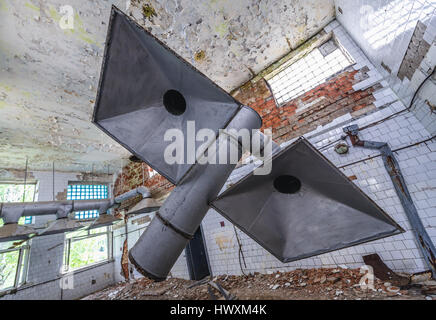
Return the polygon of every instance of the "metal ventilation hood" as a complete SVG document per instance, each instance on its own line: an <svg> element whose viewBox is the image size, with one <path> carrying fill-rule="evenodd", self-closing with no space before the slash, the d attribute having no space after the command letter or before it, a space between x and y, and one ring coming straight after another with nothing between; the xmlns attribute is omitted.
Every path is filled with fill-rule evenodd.
<svg viewBox="0 0 436 320"><path fill-rule="evenodd" d="M177 185L129 253L129 259L142 274L156 280L164 280L187 244L194 234L211 205L284 263L399 233L403 230L395 222L303 138L275 154L272 161L272 173L263 176L251 174L218 197L219 192L234 168L235 164L202 164L199 159L206 156L204 152L196 155L193 162L181 164L168 164L164 159L165 150L170 142L163 140L167 129L180 129L187 138L189 121L195 121L196 127L193 133L202 128L212 129L216 132L217 154L226 151L228 143L234 143L241 150L241 141L227 134L218 133L218 129L257 129L261 127L261 119L254 110L239 103L127 16L113 6L110 20L103 64L93 120L94 123L161 174ZM187 151L187 143L183 143L182 149Z"/></svg>
<svg viewBox="0 0 436 320"><path fill-rule="evenodd" d="M97 97L92 121L106 133L173 183L178 184L193 164L189 163L170 165L164 161L164 151L169 142L165 144L163 138L167 129L180 129L187 137L187 121L195 121L194 137L201 128L208 128L217 132L227 124L239 109L240 104L229 95L157 39L115 7L112 9ZM177 106L171 107L171 101L177 102L178 97L185 105L185 109L177 109ZM164 96L168 103L164 106ZM196 147L200 146L202 142L197 142Z"/></svg>
<svg viewBox="0 0 436 320"><path fill-rule="evenodd" d="M282 262L289 262L400 233L403 229L319 152L305 138L300 138L274 156L272 160L272 173L263 176L250 174L226 190L212 203L212 207L232 222Z"/></svg>

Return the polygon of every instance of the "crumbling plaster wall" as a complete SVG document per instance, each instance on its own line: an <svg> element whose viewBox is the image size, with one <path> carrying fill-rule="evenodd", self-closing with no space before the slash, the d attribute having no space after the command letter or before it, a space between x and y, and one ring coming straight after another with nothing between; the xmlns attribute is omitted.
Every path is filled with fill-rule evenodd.
<svg viewBox="0 0 436 320"><path fill-rule="evenodd" d="M153 0L133 0L128 10L133 18L166 43L184 58L226 90L229 91L237 87L282 56L315 34L334 18L334 10L333 1L299 0L288 1L276 0L259 1L241 0L237 1L223 0L201 1L178 0L173 2Z"/></svg>
<svg viewBox="0 0 436 320"><path fill-rule="evenodd" d="M65 234L59 234L33 238L30 242L30 251L26 283L16 291L1 297L0 299L76 299L103 288L114 283L114 262L110 261L73 274L74 289L62 289L61 286L64 276L61 271L63 260ZM88 173L55 172L54 189L52 172L46 171L29 171L27 175L29 183L33 180L37 182L37 196L35 201L53 201L53 194L56 200L66 200L66 191L69 181L91 181L107 183L112 183L112 175L92 175ZM0 175L0 181L23 181L24 172L15 170L1 170ZM42 227L57 218L53 215L34 217L33 224L38 227Z"/></svg>
<svg viewBox="0 0 436 320"><path fill-rule="evenodd" d="M405 105L409 105L414 93L422 82L436 65L436 4L430 0L385 0L381 1L361 0L335 0L336 12L337 19L342 23L352 37L378 69L383 78L399 97ZM416 100L412 110L430 133L436 134L436 73L422 88Z"/></svg>
<svg viewBox="0 0 436 320"><path fill-rule="evenodd" d="M233 92L235 98L255 109L262 116L263 124L263 129L272 127L273 139L280 143L314 130L318 127L336 121L348 118L355 118L387 106L398 99L396 95L388 86L387 82L383 81L379 72L354 42L346 31L337 21L333 21L312 39L292 52L289 56L299 57L315 47L312 43L317 45L322 44L316 39L328 39L328 34L332 35L354 60L354 64L330 78L325 82L297 97L281 105L277 105L271 91L264 78L270 73L274 71L268 68ZM281 68L278 64L274 68Z"/></svg>
<svg viewBox="0 0 436 320"><path fill-rule="evenodd" d="M120 157L126 157L129 153L98 129L90 122L96 91L110 6L115 1L84 1L76 0L67 2L59 0L42 1L38 0L18 1L0 0L0 140L1 168L23 169L26 156L37 170L49 170L54 160L59 170L80 172L88 169L94 161L96 171L105 173L110 165L118 167ZM74 10L74 29L61 29L59 22L64 14L59 11L63 5L70 5Z"/></svg>
<svg viewBox="0 0 436 320"><path fill-rule="evenodd" d="M151 176L149 166L142 162L139 163L135 162L129 162L115 175L114 186L114 195L116 196L142 185L147 187L155 199L159 199L165 196L174 186L162 176L158 174ZM132 203L138 201L138 199L132 199Z"/></svg>

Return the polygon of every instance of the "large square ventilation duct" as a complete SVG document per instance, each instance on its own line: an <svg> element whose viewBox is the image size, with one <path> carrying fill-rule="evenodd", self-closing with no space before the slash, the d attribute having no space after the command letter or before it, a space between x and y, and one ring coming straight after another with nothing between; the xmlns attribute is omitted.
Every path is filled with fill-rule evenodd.
<svg viewBox="0 0 436 320"><path fill-rule="evenodd" d="M283 262L294 260L380 238L402 232L401 228L306 141L302 140L279 152L272 160L272 171L269 175L259 176L250 175L232 188L217 197L235 166L231 161L224 164L205 163L198 161L207 154L201 153L191 162L168 164L164 158L165 149L171 142L164 139L166 130L180 129L186 137L188 122L195 121L194 135L202 128L212 129L216 134L217 155L227 151L228 146L233 143L239 148L239 157L242 152L241 142L226 134L219 133L219 129L257 129L261 127L261 120L258 114L249 107L243 106L121 11L113 6L110 20L99 86L94 113L93 122L105 132L177 186L165 201L147 228L129 253L130 260L141 273L156 280L164 280L177 259L199 226L204 216L210 208L210 204ZM184 150L188 150L186 138Z"/></svg>
<svg viewBox="0 0 436 320"><path fill-rule="evenodd" d="M316 255L399 233L401 229L380 207L369 198L306 140L301 138L282 150L272 158L272 172L268 175L256 175L250 174L226 190L212 203L213 207L281 261L288 262Z"/></svg>

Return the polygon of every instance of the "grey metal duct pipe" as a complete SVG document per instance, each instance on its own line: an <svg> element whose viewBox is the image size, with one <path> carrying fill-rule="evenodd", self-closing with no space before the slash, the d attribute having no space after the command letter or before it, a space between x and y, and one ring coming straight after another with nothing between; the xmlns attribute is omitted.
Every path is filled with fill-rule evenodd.
<svg viewBox="0 0 436 320"><path fill-rule="evenodd" d="M22 216L33 216L55 214L59 212L67 212L87 210L101 210L101 212L106 212L110 207L114 205L114 201L110 199L106 199L104 200L72 200L58 201L36 202L5 203L3 203L1 208L0 217L3 218L5 224L18 222L19 218Z"/></svg>
<svg viewBox="0 0 436 320"><path fill-rule="evenodd" d="M199 226L203 218L209 209L209 203L217 196L236 164L226 164L196 164L188 176L173 190L147 228L129 252L129 259L141 273L157 281L165 279L177 259ZM261 119L255 111L247 107L242 107L226 128L229 129L258 129L261 125ZM217 154L227 151L228 143L236 143L234 139L225 134L219 134L217 141ZM238 150L243 150L238 142Z"/></svg>
<svg viewBox="0 0 436 320"><path fill-rule="evenodd" d="M144 202L148 201L152 201L151 194L147 187L141 186L126 192L114 198L115 204L119 204L129 199L137 196L138 195L142 195L142 200L136 205L139 205ZM117 218L112 215L106 214L101 214L97 219L92 222L88 229L98 228L111 225L115 222L122 219ZM128 215L131 212L127 212Z"/></svg>
<svg viewBox="0 0 436 320"><path fill-rule="evenodd" d="M113 199L89 200L73 200L51 201L29 202L5 203L0 203L0 216L3 220L5 224L12 223L17 223L21 216L34 216L56 214L61 218L66 217L69 213L74 211L97 210L101 213L106 213L111 208L124 201L134 197L139 194L146 198L150 196L150 193L146 187L139 187L129 191Z"/></svg>
<svg viewBox="0 0 436 320"><path fill-rule="evenodd" d="M141 195L143 199L152 197L151 196L151 194L147 187L141 186L126 192L118 196L114 199L116 203L120 203L124 201L134 197L138 195Z"/></svg>

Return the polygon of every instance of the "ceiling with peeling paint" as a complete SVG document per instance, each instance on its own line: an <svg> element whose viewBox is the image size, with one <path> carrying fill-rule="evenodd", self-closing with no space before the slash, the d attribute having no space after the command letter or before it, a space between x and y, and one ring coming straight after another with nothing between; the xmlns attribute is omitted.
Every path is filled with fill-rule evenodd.
<svg viewBox="0 0 436 320"><path fill-rule="evenodd" d="M51 170L53 161L57 170L70 171L87 171L104 172L117 170L130 154L90 122L99 76L111 4L115 4L228 92L238 87L264 68L315 34L334 18L334 0L268 0L259 1L245 0L195 0L149 1L133 0L129 1L99 0L0 0L0 168L24 169L26 156L31 170ZM60 11L67 4L73 8L74 29L64 29L68 11Z"/></svg>

